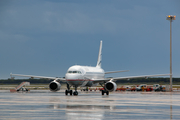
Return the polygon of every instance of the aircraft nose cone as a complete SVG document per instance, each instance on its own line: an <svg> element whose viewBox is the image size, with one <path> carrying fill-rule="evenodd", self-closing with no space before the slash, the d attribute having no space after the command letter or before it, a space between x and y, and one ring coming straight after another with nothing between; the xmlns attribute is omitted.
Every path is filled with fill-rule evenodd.
<svg viewBox="0 0 180 120"><path fill-rule="evenodd" d="M66 79L81 79L82 76L77 74L66 74L65 78L66 76Z"/></svg>

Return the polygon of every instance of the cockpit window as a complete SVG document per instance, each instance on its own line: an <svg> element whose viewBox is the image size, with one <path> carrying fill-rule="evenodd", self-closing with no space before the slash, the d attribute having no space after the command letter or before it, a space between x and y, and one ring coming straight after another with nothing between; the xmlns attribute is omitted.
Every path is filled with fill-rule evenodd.
<svg viewBox="0 0 180 120"><path fill-rule="evenodd" d="M81 74L81 71L69 71L66 73L76 74L79 73L77 74Z"/></svg>

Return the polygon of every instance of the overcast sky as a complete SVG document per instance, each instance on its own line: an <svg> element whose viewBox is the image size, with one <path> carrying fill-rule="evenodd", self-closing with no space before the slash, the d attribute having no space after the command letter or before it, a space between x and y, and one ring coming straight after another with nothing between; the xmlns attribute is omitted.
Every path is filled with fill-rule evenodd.
<svg viewBox="0 0 180 120"><path fill-rule="evenodd" d="M100 40L104 41L103 42L102 67L105 71L122 70L130 70L129 72L112 74L111 76L119 77L123 76L161 74L169 73L170 59L169 54L170 22L166 20L166 15L177 15L176 19L172 24L173 56L173 77L180 77L180 0L1 0L0 3L0 79L6 79L10 77L10 73L48 76L57 77L64 77L67 70L70 66L78 64L78 65L95 66L97 61Z"/></svg>

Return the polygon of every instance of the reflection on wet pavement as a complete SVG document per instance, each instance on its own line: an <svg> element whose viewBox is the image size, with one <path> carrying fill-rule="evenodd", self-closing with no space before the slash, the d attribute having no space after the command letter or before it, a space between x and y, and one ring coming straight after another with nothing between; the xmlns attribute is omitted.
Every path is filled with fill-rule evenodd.
<svg viewBox="0 0 180 120"><path fill-rule="evenodd" d="M65 96L64 91L56 92L51 92L47 90L35 90L28 93L10 93L9 91L1 90L0 93L0 119L5 120L12 120L16 119L21 120L28 119L32 120L39 119L46 120L55 119L60 120L58 119L65 120L76 120L83 119L89 120L94 119L98 120L121 119L131 119L135 120L144 119L155 119L162 120L166 119L173 120L180 119L180 113L179 115L180 107L180 93L176 92L171 93L155 92L150 93L136 92L116 92L112 93L108 96L101 96L101 92L82 92L77 96Z"/></svg>

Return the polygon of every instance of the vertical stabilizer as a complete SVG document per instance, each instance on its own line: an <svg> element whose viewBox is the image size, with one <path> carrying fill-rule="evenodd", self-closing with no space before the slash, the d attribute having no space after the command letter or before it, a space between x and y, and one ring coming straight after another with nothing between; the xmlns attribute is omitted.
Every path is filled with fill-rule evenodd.
<svg viewBox="0 0 180 120"><path fill-rule="evenodd" d="M101 67L101 63L102 57L102 41L100 41L100 45L99 50L98 59L96 67L102 68Z"/></svg>

